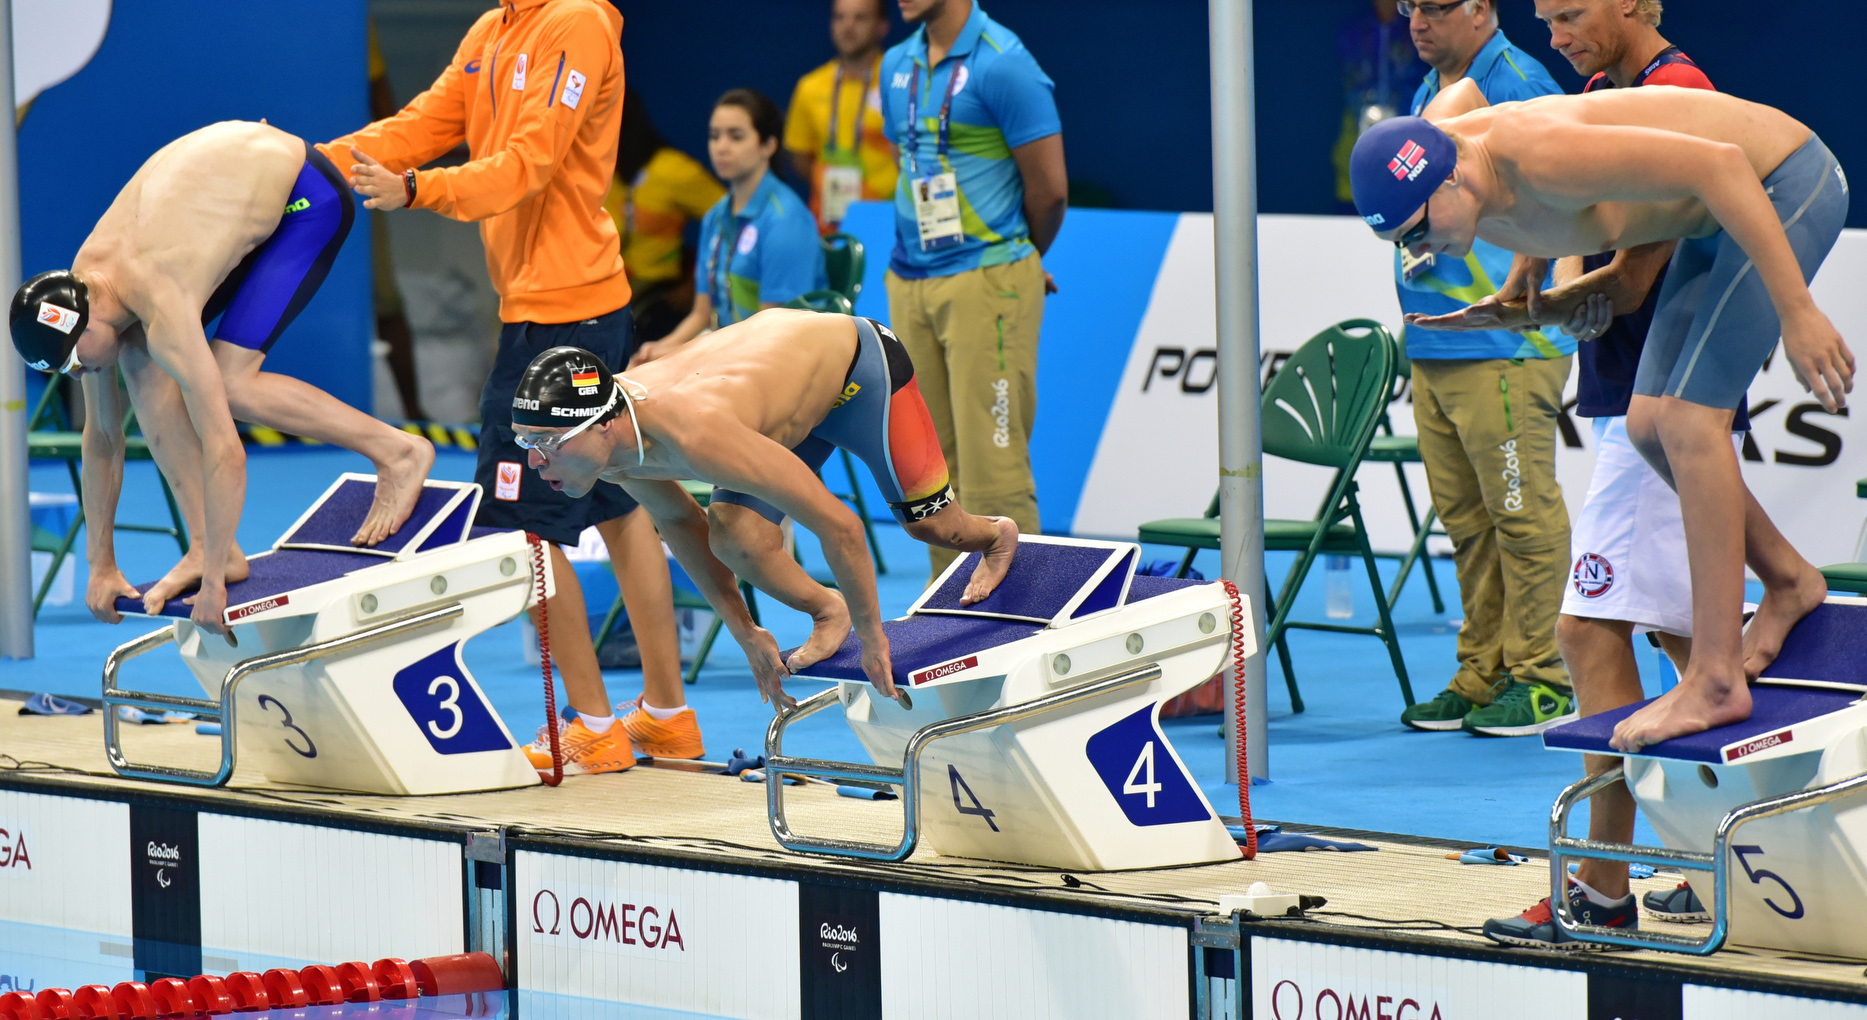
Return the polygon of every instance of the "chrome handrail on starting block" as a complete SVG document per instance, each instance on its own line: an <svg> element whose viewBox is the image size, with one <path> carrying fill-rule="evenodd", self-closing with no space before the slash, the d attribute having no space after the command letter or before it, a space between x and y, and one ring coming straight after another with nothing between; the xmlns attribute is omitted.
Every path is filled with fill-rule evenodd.
<svg viewBox="0 0 1867 1020"><path fill-rule="evenodd" d="M1722 947L1730 932L1729 887L1729 847L1738 829L1748 823L1820 805L1867 790L1867 773L1820 787L1796 791L1740 805L1725 814L1715 830L1712 850L1708 853L1570 838L1566 835L1569 816L1574 805L1624 778L1624 767L1617 766L1599 775L1578 782L1565 789L1553 805L1550 826L1551 910L1558 928L1576 939L1631 948L1646 948L1708 956ZM1630 931L1576 922L1566 896L1566 859L1574 857L1710 872L1713 876L1713 927L1702 940L1657 932Z"/></svg>
<svg viewBox="0 0 1867 1020"><path fill-rule="evenodd" d="M907 740L901 768L782 756L783 732L792 724L840 701L840 685L809 698L788 712L781 711L769 724L765 747L769 824L780 846L796 851L891 862L905 861L915 851L919 836L919 759L929 744L937 740L1015 722L1056 709L1161 679L1162 671L1158 664L1150 664L1027 702L938 721L920 728ZM792 831L785 816L783 797L785 775L902 787L903 837L895 846L829 837L799 836Z"/></svg>
<svg viewBox="0 0 1867 1020"><path fill-rule="evenodd" d="M453 620L465 613L462 603L454 603L387 621L354 633L322 642L245 659L230 667L222 682L219 701L119 689L116 682L119 670L125 662L171 641L176 625L153 631L115 649L107 659L103 672L102 693L104 734L108 761L120 776L203 786L223 786L235 770L237 747L235 725L237 689L242 680L254 673L344 653L435 624ZM120 746L118 706L128 706L157 711L182 711L219 718L222 759L217 772L130 762Z"/></svg>

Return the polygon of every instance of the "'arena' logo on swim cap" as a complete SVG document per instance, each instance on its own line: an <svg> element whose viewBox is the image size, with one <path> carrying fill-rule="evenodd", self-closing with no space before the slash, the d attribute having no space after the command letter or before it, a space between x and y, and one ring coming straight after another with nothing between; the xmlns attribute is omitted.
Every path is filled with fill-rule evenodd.
<svg viewBox="0 0 1867 1020"><path fill-rule="evenodd" d="M1377 213L1363 217L1366 223L1372 227L1381 227L1385 222L1385 216L1381 214Z"/></svg>
<svg viewBox="0 0 1867 1020"><path fill-rule="evenodd" d="M515 408L525 410L540 410L540 401L537 399L515 396L512 405Z"/></svg>
<svg viewBox="0 0 1867 1020"><path fill-rule="evenodd" d="M38 322L51 326L63 333L69 335L80 319L79 312L41 301L37 318Z"/></svg>
<svg viewBox="0 0 1867 1020"><path fill-rule="evenodd" d="M1427 167L1430 161L1425 158L1425 150L1416 142L1410 138L1388 165L1389 171L1393 173L1397 180L1406 181L1415 180Z"/></svg>
<svg viewBox="0 0 1867 1020"><path fill-rule="evenodd" d="M28 367L38 371L45 372L52 371L49 362L42 360L38 361L28 362Z"/></svg>

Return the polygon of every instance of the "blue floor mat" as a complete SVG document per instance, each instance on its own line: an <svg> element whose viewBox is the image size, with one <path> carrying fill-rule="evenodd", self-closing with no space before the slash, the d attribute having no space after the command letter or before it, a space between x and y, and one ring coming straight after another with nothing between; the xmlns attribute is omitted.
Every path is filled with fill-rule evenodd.
<svg viewBox="0 0 1867 1020"><path fill-rule="evenodd" d="M1375 637L1293 631L1288 639L1309 711L1293 715L1275 659L1270 668L1270 782L1250 791L1256 816L1310 825L1439 836L1479 845L1543 846L1547 840L1547 814L1556 793L1581 774L1579 755L1547 751L1533 738L1496 739L1408 730L1397 721L1403 704L1384 647ZM37 659L0 662L0 688L96 697L107 652L150 627L140 619L112 628L94 621L81 603L88 573L79 562L74 603L45 609L36 628ZM342 471L369 471L367 461L343 450L298 448L248 457L248 502L238 533L243 550L265 550ZM771 710L760 702L743 657L730 639L723 636L698 684L686 690L701 719L710 758L722 760L736 747L759 754ZM1445 615L1435 615L1417 571L1394 613L1417 697L1431 698L1454 672L1458 607L1450 562L1440 560L1439 578L1451 604ZM540 670L524 663L517 622L487 632L466 647L465 660L516 737L527 740L543 718ZM1165 729L1211 802L1225 815L1238 813L1237 787L1223 782L1225 753L1215 716L1167 721ZM878 578L882 611L891 618L905 612L927 579L925 549L891 523L877 528L890 573ZM840 718L826 712L795 727L785 750L793 754L865 761L860 745ZM119 565L132 580L160 577L178 556L172 539L120 531L117 541ZM161 524L168 518L152 464L127 464L120 520ZM198 696L200 690L178 661L151 654L125 669L125 683ZM765 621L782 647L795 646L808 636L808 619L764 599ZM438 450L433 477L470 482L475 461L471 453ZM34 462L31 486L37 491L69 492L69 480L58 462ZM1298 616L1319 620L1325 615L1322 569L1299 597ZM607 672L610 696L619 703L640 694L639 671ZM1657 694L1657 652L1641 641L1636 647L1649 694ZM799 532L807 570L828 572L814 540ZM1357 587L1355 624L1373 623L1371 594ZM1289 554L1271 554L1267 566L1275 579L1290 565ZM801 698L823 687L795 680L792 693ZM1212 570L1217 559L1208 553L1197 566ZM1173 552L1149 548L1142 561ZM1637 839L1655 840L1642 821ZM1576 833L1585 825L1585 810L1577 812Z"/></svg>

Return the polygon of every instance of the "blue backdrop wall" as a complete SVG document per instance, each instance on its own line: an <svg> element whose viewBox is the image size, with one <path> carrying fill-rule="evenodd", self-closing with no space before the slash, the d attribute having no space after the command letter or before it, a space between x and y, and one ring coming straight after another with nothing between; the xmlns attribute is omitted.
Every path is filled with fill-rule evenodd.
<svg viewBox="0 0 1867 1020"><path fill-rule="evenodd" d="M987 0L985 10L1018 33L1056 83L1071 177L1105 186L1127 208L1190 211L1211 209L1207 4L1201 0ZM799 74L830 57L827 0L712 0L674 5L660 0L616 0L626 19L623 44L630 76L669 142L704 160L704 128L712 99L729 87L756 86L784 105ZM1867 134L1860 130L1860 108L1867 99L1867 62L1851 56L1851 41L1867 35L1867 7L1814 0L1778 0L1761 8L1752 0L1673 0L1662 30L1691 54L1723 90L1786 110L1815 129L1857 177L1867 174ZM1336 35L1345 18L1367 9L1370 0L1256 0L1255 13L1261 207L1268 213L1328 213L1336 210L1330 152L1339 127L1342 98ZM1499 12L1508 37L1546 62L1559 85L1578 93L1583 81L1548 45L1548 32L1534 17L1534 0L1500 0ZM1856 203L1849 225L1867 227L1867 203ZM908 34L897 13L891 43Z"/></svg>
<svg viewBox="0 0 1867 1020"><path fill-rule="evenodd" d="M176 137L218 120L267 118L274 125L313 141L324 141L367 122L366 0L221 0L136 0L116 3L103 45L85 69L39 96L21 126L19 140L23 267L26 274L69 265L77 249L122 186L149 155ZM373 332L368 216L360 216L324 287L272 350L266 368L297 376L366 411L373 404L369 342Z"/></svg>

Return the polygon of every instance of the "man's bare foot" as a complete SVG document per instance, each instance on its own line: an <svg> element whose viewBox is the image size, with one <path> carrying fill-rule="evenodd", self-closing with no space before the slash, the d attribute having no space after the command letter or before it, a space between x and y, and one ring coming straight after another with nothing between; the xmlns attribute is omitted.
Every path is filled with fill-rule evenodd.
<svg viewBox="0 0 1867 1020"><path fill-rule="evenodd" d="M191 548L165 576L149 588L142 596L146 614L156 615L167 602L185 592L195 589L200 584L203 574L203 554L196 548ZM230 552L224 576L227 585L245 580L251 571L248 561L240 549L235 545Z"/></svg>
<svg viewBox="0 0 1867 1020"><path fill-rule="evenodd" d="M378 478L374 502L365 520L352 540L354 546L374 546L398 531L411 515L435 458L434 448L427 440L397 431L408 441L400 454L392 460L375 463Z"/></svg>
<svg viewBox="0 0 1867 1020"><path fill-rule="evenodd" d="M1620 722L1615 729L1609 745L1619 751L1632 753L1662 741L1742 721L1750 716L1752 704L1748 686L1742 682L1718 684L1701 675L1688 675L1675 688Z"/></svg>
<svg viewBox="0 0 1867 1020"><path fill-rule="evenodd" d="M1744 631L1743 640L1744 667L1747 680L1754 681L1777 657L1788 634L1800 620L1822 603L1827 594L1827 581L1818 569L1805 562L1792 585L1774 589L1767 588L1757 611Z"/></svg>
<svg viewBox="0 0 1867 1020"><path fill-rule="evenodd" d="M813 630L809 639L792 654L786 663L786 668L794 673L834 655L841 647L852 630L851 620L845 603L840 594L826 590L828 596L820 610L813 612Z"/></svg>
<svg viewBox="0 0 1867 1020"><path fill-rule="evenodd" d="M969 605L983 600L989 596L1005 578L1015 553L1020 531L1015 522L1007 517L993 518L998 537L983 553L980 564L976 567L961 598L961 605Z"/></svg>

